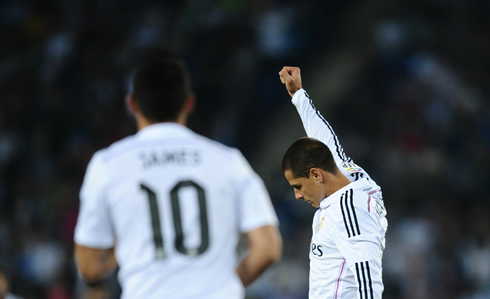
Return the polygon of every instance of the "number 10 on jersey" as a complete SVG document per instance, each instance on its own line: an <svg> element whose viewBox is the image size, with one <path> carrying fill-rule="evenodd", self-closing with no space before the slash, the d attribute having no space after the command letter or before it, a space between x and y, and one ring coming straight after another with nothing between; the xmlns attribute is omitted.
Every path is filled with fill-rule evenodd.
<svg viewBox="0 0 490 299"><path fill-rule="evenodd" d="M170 196L175 236L175 240L174 245L177 251L184 255L195 256L202 254L208 249L209 243L209 231L206 204L206 198L204 190L199 185L192 181L181 181L174 186L170 192ZM179 194L179 190L186 187L194 188L196 190L197 198L197 202L199 206L199 211L201 232L201 244L196 248L186 248L184 245L184 241L185 237L183 233ZM164 244L164 240L161 227L157 195L154 191L144 184L140 184L140 188L146 193L148 198L151 216L151 223L153 234L153 239L156 251L156 259L160 260L165 258Z"/></svg>

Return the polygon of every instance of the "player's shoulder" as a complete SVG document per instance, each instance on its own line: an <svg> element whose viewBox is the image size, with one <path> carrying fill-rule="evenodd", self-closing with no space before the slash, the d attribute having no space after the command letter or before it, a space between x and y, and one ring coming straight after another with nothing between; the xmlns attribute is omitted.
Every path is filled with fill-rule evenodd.
<svg viewBox="0 0 490 299"><path fill-rule="evenodd" d="M331 213L337 215L341 215L348 210L354 210L362 209L367 210L369 202L369 194L356 186L353 182L337 192L333 194L329 200L331 209Z"/></svg>
<svg viewBox="0 0 490 299"><path fill-rule="evenodd" d="M367 173L363 168L356 164L351 161L347 162L343 162L338 165L338 166L342 173L348 177L351 181L356 181L365 177L367 177Z"/></svg>
<svg viewBox="0 0 490 299"><path fill-rule="evenodd" d="M194 138L196 142L209 149L215 151L224 155L232 156L241 155L241 153L237 148L229 146L217 141L204 136L197 133L193 132L193 138Z"/></svg>
<svg viewBox="0 0 490 299"><path fill-rule="evenodd" d="M370 206L372 201L367 193L354 187L349 184L348 187L344 188L337 194L335 199L330 206L324 211L328 214L328 218L332 220L336 225L336 227L348 230L352 233L354 229L358 230L358 227L367 220L372 218L370 211L372 209Z"/></svg>
<svg viewBox="0 0 490 299"><path fill-rule="evenodd" d="M353 178L356 180L362 178L366 172L363 168L351 161L347 162L342 162L338 164L338 167L341 171L343 173L348 177Z"/></svg>
<svg viewBox="0 0 490 299"><path fill-rule="evenodd" d="M136 141L136 135L130 135L115 142L104 148L97 150L91 159L103 164L109 161L113 158L133 147Z"/></svg>
<svg viewBox="0 0 490 299"><path fill-rule="evenodd" d="M205 151L205 152L208 157L212 157L214 161L221 161L224 163L231 163L235 165L240 165L242 166L248 164L247 160L239 149L231 146L226 145L222 143L207 137L191 131L192 133L191 137L193 141L193 146L197 147Z"/></svg>
<svg viewBox="0 0 490 299"><path fill-rule="evenodd" d="M124 153L139 149L164 146L190 147L199 148L214 155L226 160L238 160L242 159L242 155L240 151L235 148L216 141L187 129L185 134L177 138L173 138L141 139L138 134L128 136L117 141L108 146L97 151L94 155L93 159L97 159L104 164L117 158L123 156Z"/></svg>

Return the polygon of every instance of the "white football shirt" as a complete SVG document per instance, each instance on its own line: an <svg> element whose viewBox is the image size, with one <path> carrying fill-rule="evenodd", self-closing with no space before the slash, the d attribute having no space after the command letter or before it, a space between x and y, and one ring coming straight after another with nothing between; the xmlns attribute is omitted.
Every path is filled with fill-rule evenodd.
<svg viewBox="0 0 490 299"><path fill-rule="evenodd" d="M116 257L120 268L118 278L123 290L122 299L199 298L228 299L244 297L244 288L235 270L237 261L236 248L240 234L267 225L277 225L278 221L266 189L262 181L239 151L210 140L177 123L160 123L146 127L137 133L95 153L88 167L80 194L80 210L75 233L75 243L92 248L105 249L115 247Z"/></svg>
<svg viewBox="0 0 490 299"><path fill-rule="evenodd" d="M383 201L380 187L375 183L365 171L346 156L335 133L330 125L315 107L305 90L301 89L293 95L292 102L296 107L308 136L319 140L326 144L330 150L338 167L352 182L323 200L314 216L312 228L313 232L310 251L310 285L309 298L358 298L363 299L380 298L383 291L381 259L385 244L385 235L387 228L386 210Z"/></svg>

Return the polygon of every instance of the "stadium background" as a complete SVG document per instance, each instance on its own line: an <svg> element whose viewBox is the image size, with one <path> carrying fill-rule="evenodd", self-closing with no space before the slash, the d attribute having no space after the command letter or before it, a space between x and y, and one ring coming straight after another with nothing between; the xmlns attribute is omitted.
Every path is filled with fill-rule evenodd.
<svg viewBox="0 0 490 299"><path fill-rule="evenodd" d="M383 187L389 223L384 261L385 298L490 298L490 101L490 2L486 0L387 0L301 1L257 0L119 1L5 0L0 3L0 264L9 271L13 292L28 299L117 298L118 289L112 277L102 289L89 295L77 277L72 254L72 237L78 209L78 193L87 163L95 151L135 131L124 105L130 68L145 47L163 45L179 52L188 62L198 103L189 125L194 131L240 149L266 182L280 218L285 247L284 258L249 289L248 298L296 299L307 297L308 255L312 208L294 199L292 191L280 171L280 158L289 144L304 134L299 119L277 74L283 65L296 65L302 68L305 87L338 134L346 152Z"/></svg>

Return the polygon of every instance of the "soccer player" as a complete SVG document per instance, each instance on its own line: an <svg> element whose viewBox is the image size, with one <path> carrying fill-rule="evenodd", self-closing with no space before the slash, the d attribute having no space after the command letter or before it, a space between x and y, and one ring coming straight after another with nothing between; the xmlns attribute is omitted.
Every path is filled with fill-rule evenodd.
<svg viewBox="0 0 490 299"><path fill-rule="evenodd" d="M380 188L363 169L346 156L331 126L314 106L306 91L302 87L300 69L296 67L284 67L279 73L281 80L292 97L292 102L296 107L308 136L300 139L293 143L286 152L282 161L282 167L287 180L294 189L296 199L304 200L318 209L315 214L312 227L313 232L310 251L310 277L309 298L358 298L362 299L381 298L383 290L382 275L382 257L387 227L386 213Z"/></svg>
<svg viewBox="0 0 490 299"><path fill-rule="evenodd" d="M145 57L135 69L132 81L132 93L127 96L128 104L136 119L138 132L95 153L88 166L80 194L80 209L75 234L75 255L80 274L89 282L100 280L107 273L119 265L118 278L122 286L122 299L193 298L216 299L244 298L244 288L252 282L268 267L280 257L282 247L281 238L277 228L278 221L266 189L262 181L239 151L210 140L191 131L184 125L194 103L187 71L182 60L170 51L158 50ZM237 244L241 234L245 234L250 250L241 261L237 261Z"/></svg>

